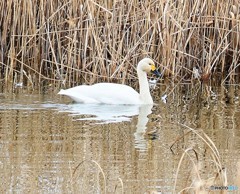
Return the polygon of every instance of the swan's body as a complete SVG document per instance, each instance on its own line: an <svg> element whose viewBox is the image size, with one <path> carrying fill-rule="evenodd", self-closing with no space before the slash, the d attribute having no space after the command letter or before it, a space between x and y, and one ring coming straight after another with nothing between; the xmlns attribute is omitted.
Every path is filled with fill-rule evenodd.
<svg viewBox="0 0 240 194"><path fill-rule="evenodd" d="M139 94L132 88L126 85L111 83L96 83L98 84L90 85L85 85L77 86L66 90L62 90L58 93L60 94L68 96L74 100L74 101L84 103L94 103L115 104L140 104L139 98Z"/></svg>
<svg viewBox="0 0 240 194"><path fill-rule="evenodd" d="M62 90L57 94L65 95L71 98L76 102L83 103L93 103L116 104L154 104L150 93L148 80L147 79L147 72L153 71L156 75L161 76L156 70L154 63L151 59L147 58L143 58L138 64L137 71L139 81L140 89L140 93L136 92L134 89L129 86L121 84L109 83L99 83L92 85L84 85L78 86L64 90Z"/></svg>

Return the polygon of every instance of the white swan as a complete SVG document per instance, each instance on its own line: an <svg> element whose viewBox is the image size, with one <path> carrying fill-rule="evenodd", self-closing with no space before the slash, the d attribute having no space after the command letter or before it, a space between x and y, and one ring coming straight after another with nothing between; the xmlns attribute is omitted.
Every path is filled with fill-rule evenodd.
<svg viewBox="0 0 240 194"><path fill-rule="evenodd" d="M109 83L99 83L92 85L84 85L78 86L64 90L63 89L57 94L68 96L76 102L83 103L93 103L116 104L154 104L150 93L148 80L147 79L147 73L152 72L158 76L160 76L160 74L156 69L154 62L149 58L143 58L138 64L137 68L138 80L139 78L140 93L136 92L134 89L129 86L121 84Z"/></svg>

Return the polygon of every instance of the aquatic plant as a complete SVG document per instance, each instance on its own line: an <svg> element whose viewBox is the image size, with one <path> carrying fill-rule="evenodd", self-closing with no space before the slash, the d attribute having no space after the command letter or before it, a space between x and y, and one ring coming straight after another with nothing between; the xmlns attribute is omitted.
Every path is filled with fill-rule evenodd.
<svg viewBox="0 0 240 194"><path fill-rule="evenodd" d="M183 124L179 124L189 130L182 136L176 139L176 141L172 144L171 149L174 152L173 146L174 147L176 143L183 139L192 134L197 136L203 144L200 149L196 146L186 148L183 152L178 164L176 171L174 188L173 189L173 193L191 193L193 192L198 194L202 194L217 191L220 193L227 193L227 189L218 189L216 186L227 187L227 179L226 170L222 164L220 155L217 148L211 138L205 133L201 130L196 130ZM186 180L187 180L185 184L186 186L177 192L177 183L179 179L179 172L181 168L189 165L189 173ZM211 167L207 173L205 167ZM186 164L186 161L190 163ZM204 154L201 153L203 150Z"/></svg>
<svg viewBox="0 0 240 194"><path fill-rule="evenodd" d="M106 194L107 192L107 185L106 176L102 168L98 162L94 160L85 160L81 162L75 167L75 168L71 175L71 180L70 182L72 187L70 188L73 190L74 185L78 184L79 179L81 179L83 175L82 173L81 176L78 176L76 175L78 170L85 164L83 163L91 164L91 163L97 166L96 175L97 179L96 181L99 188L98 189L101 194L102 193ZM124 193L124 187L123 182L121 178L118 178L118 180L120 184L121 193ZM115 191L117 190L119 186L117 185L115 185ZM103 180L102 181L99 177L101 173L102 177ZM89 175L90 172L86 173ZM84 181L86 181L85 179L84 177ZM100 191L101 189L101 192Z"/></svg>
<svg viewBox="0 0 240 194"><path fill-rule="evenodd" d="M230 0L176 1L172 0L142 1L135 0L127 1L88 0L52 1L44 0L40 1L34 0L30 2L9 0L0 2L0 68L1 72L0 77L6 88L12 90L16 84L23 83L23 87L40 88L47 86L59 87L63 86L67 87L83 83L89 84L102 81L109 81L133 84L136 80L136 65L138 60L146 56L153 58L164 74L178 80L193 79L195 75L201 75L196 78L208 81L214 73L223 78L223 82L230 81L238 82L239 64L239 29L240 25L239 16L239 5L237 0Z"/></svg>

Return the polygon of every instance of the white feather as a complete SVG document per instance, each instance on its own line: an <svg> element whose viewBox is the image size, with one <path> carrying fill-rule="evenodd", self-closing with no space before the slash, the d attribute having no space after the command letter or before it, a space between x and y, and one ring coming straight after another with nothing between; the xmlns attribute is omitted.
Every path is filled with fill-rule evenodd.
<svg viewBox="0 0 240 194"><path fill-rule="evenodd" d="M139 80L140 90L140 94L133 89L129 86L121 84L111 83L99 83L92 85L84 85L78 86L64 90L61 90L58 94L67 96L71 98L76 102L83 103L93 103L116 104L154 104L150 93L148 80L147 79L147 72L151 72L151 65L154 65L153 61L148 58L143 58L139 63L137 69L138 76Z"/></svg>

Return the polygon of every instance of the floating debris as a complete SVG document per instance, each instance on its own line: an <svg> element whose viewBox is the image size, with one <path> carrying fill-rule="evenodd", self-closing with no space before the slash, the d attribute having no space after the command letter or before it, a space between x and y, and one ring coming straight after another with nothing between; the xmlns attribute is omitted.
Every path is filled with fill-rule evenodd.
<svg viewBox="0 0 240 194"><path fill-rule="evenodd" d="M161 98L164 103L166 104L167 102L167 94L164 94Z"/></svg>
<svg viewBox="0 0 240 194"><path fill-rule="evenodd" d="M150 89L155 89L155 88L157 84L158 79L150 79L149 81L149 85Z"/></svg>
<svg viewBox="0 0 240 194"><path fill-rule="evenodd" d="M198 69L195 67L193 67L193 75L195 79L200 79L201 77L200 72L199 74L199 69Z"/></svg>
<svg viewBox="0 0 240 194"><path fill-rule="evenodd" d="M21 81L20 83L16 83L15 86L16 89L17 87L22 88L23 87L23 83Z"/></svg>

